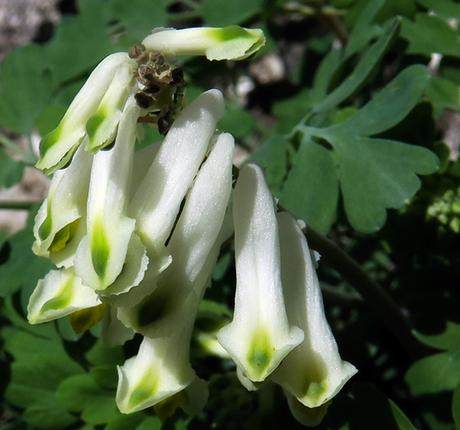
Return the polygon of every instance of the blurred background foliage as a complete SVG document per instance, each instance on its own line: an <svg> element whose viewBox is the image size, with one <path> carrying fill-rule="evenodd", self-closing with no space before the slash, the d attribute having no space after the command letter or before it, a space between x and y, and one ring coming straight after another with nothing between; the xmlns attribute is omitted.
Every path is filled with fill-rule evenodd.
<svg viewBox="0 0 460 430"><path fill-rule="evenodd" d="M360 369L333 402L321 429L359 430L460 429L460 294L459 290L460 172L458 153L460 130L460 3L453 0L88 0L58 2L59 22L42 24L33 41L10 52L0 65L0 187L10 187L22 180L24 169L34 162L33 143L55 126L92 68L106 55L138 42L154 27L221 26L235 24L264 29L268 44L256 57L242 63L211 63L199 58L181 59L187 82L187 101L192 100L201 90L216 86L225 92L228 110L218 127L234 134L238 144L237 164L252 158L264 167L270 186L282 205L335 242L358 262L362 269L388 292L414 326L414 335L425 348L420 355L401 344L350 283L345 282L332 265L319 264L327 314L344 358ZM301 428L290 415L282 393L269 384L256 393L246 392L238 383L231 363L209 354L214 331L230 318L234 287L231 247L224 249L198 317L192 349L193 365L199 375L210 381L210 398L204 412L193 418L159 409L123 416L115 407L116 366L135 353L139 338L129 342L122 348L107 348L98 341L98 326L83 334L74 333L68 319L33 327L24 318L29 295L38 280L49 270L48 262L31 254L32 224L36 207L32 202L0 202L0 208L28 208L28 226L13 235L0 230L0 429L103 429L108 430ZM150 143L161 136L146 127L144 140Z"/></svg>

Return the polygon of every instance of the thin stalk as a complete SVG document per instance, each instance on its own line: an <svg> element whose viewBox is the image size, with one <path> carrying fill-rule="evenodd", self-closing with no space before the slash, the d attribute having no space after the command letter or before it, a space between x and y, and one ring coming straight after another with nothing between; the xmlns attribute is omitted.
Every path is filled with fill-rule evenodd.
<svg viewBox="0 0 460 430"><path fill-rule="evenodd" d="M347 281L354 287L375 314L395 337L412 358L418 358L427 354L428 350L414 337L412 332L413 328L409 320L402 312L400 308L387 292L364 271L357 262L334 243L310 227L307 227L306 233L310 246L319 252L322 256L321 260L332 267Z"/></svg>

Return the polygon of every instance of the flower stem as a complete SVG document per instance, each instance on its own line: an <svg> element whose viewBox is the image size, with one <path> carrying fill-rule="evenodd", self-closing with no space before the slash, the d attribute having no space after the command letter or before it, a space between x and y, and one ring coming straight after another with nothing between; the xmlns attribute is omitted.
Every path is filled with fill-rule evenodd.
<svg viewBox="0 0 460 430"><path fill-rule="evenodd" d="M322 260L339 272L341 276L353 286L359 293L371 309L381 320L386 327L397 339L401 345L412 358L419 358L427 354L428 350L413 336L412 332L413 328L409 320L403 313L400 308L387 292L366 273L357 262L334 243L310 227L307 227L307 236L310 246L322 255Z"/></svg>

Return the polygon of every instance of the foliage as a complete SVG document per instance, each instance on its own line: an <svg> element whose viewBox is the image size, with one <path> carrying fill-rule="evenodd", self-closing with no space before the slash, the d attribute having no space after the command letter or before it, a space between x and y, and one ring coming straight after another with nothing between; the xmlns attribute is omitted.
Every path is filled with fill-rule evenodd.
<svg viewBox="0 0 460 430"><path fill-rule="evenodd" d="M78 0L75 13L63 15L50 40L16 48L0 64L0 178L0 186L9 187L18 182L34 155L12 143L6 136L29 139L38 132L41 136L53 129L90 70L108 53L126 49L155 27L240 24L264 29L268 42L262 53L245 62L222 64L187 58L183 60L189 101L202 89L220 87L228 99L228 110L218 127L234 134L242 151L264 168L269 184L281 205L323 234L329 234L376 282L380 283L414 324L417 342L426 347L421 354L409 355L353 289L326 261L319 266L329 320L344 358L355 364L360 371L332 403L320 429L430 429L435 430L460 429L460 325L458 196L460 168L455 145L446 146L450 118L460 111L460 5L455 0L306 0L302 1L272 0L182 0ZM234 283L231 255L225 248L214 272L213 281L197 319L192 354L193 365L200 377L210 380L210 398L204 411L192 419L179 412L163 421L152 410L125 416L117 411L114 400L117 366L134 353L140 340L135 338L122 349L102 346L98 326L83 334L73 333L69 320L31 327L24 318L28 298L37 281L51 266L30 251L35 207L30 210L28 226L14 235L0 234L0 365L1 377L0 429L205 429L301 428L291 417L281 392L270 384L254 394L241 389L230 363L211 356L202 343L229 319ZM260 72L262 61L276 55L284 75L268 79ZM146 139L159 139L156 133L146 129ZM437 54L443 55L440 63L433 65Z"/></svg>

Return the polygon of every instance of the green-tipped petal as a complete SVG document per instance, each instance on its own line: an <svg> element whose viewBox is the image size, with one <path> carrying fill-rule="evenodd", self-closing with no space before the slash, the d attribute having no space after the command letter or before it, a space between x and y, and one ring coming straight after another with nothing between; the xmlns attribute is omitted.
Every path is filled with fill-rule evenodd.
<svg viewBox="0 0 460 430"><path fill-rule="evenodd" d="M303 340L302 330L288 322L282 290L281 280L278 229L273 198L264 179L262 171L256 165L246 165L241 171L234 191L233 212L235 231L235 247L237 282L235 304L234 321L219 331L218 340L227 351L247 378L254 382L262 382L273 372L290 351Z"/></svg>
<svg viewBox="0 0 460 430"><path fill-rule="evenodd" d="M158 29L145 39L142 43L148 50L157 51L167 56L186 55L201 55L205 56L210 60L241 60L246 58L259 50L265 43L265 39L262 30L258 29L249 29L240 27L235 25L222 28L205 27L184 29L179 30L173 29Z"/></svg>
<svg viewBox="0 0 460 430"><path fill-rule="evenodd" d="M315 269L305 237L296 221L286 212L278 214L280 229L283 285L290 323L300 326L305 334L303 342L293 351L289 355L273 375L273 380L279 384L302 404L309 408L316 408L325 404L336 395L343 386L357 371L355 367L346 361L341 360L336 343L325 316L321 293Z"/></svg>
<svg viewBox="0 0 460 430"><path fill-rule="evenodd" d="M75 260L76 273L81 277L84 283L102 294L120 294L139 284L144 275L148 261L145 248L140 239L134 234L135 220L126 216L127 195L129 188L129 179L131 174L137 121L139 109L131 97L126 104L119 127L116 142L110 150L98 152L94 157L92 166L87 209L87 234L81 242L78 248Z"/></svg>
<svg viewBox="0 0 460 430"><path fill-rule="evenodd" d="M183 336L188 334L181 331L175 332L173 328L167 334L166 330L164 336L152 338L144 337L137 355L127 360L124 365L118 368L118 375L119 379L116 396L117 406L122 413L129 414L153 406L181 391L191 383L195 376L188 362L182 359L183 347L181 347L184 343Z"/></svg>
<svg viewBox="0 0 460 430"><path fill-rule="evenodd" d="M40 146L40 158L36 165L36 167L49 174L65 166L72 158L76 150L86 136L86 122L94 115L110 84L117 70L122 64L132 62L126 53L116 53L108 56L96 67L72 102L56 129L52 131L42 139Z"/></svg>
<svg viewBox="0 0 460 430"><path fill-rule="evenodd" d="M45 278L38 281L37 285L30 298L28 306L28 319L31 324L37 324L53 320L70 314L76 311L99 305L101 302L95 293L89 288L83 285L72 269L63 269L59 270L53 270L48 273Z"/></svg>
<svg viewBox="0 0 460 430"><path fill-rule="evenodd" d="M130 92L134 78L134 65L128 62L120 65L97 110L86 123L86 130L88 138L86 149L93 154L105 147L111 144L115 141L117 129L122 115L123 108Z"/></svg>
<svg viewBox="0 0 460 430"><path fill-rule="evenodd" d="M327 412L329 406L329 402L320 406L314 408L310 408L304 405L300 402L293 396L289 392L285 391L285 395L287 399L289 408L294 418L301 424L307 427L315 427L319 425L323 419Z"/></svg>
<svg viewBox="0 0 460 430"><path fill-rule="evenodd" d="M55 173L52 179L48 195L37 213L33 229L35 240L32 248L35 254L49 258L59 267L68 267L72 265L75 252L80 241L86 230L84 218L86 211L86 201L88 193L89 177L91 165L91 156L80 147L70 166L63 170Z"/></svg>

